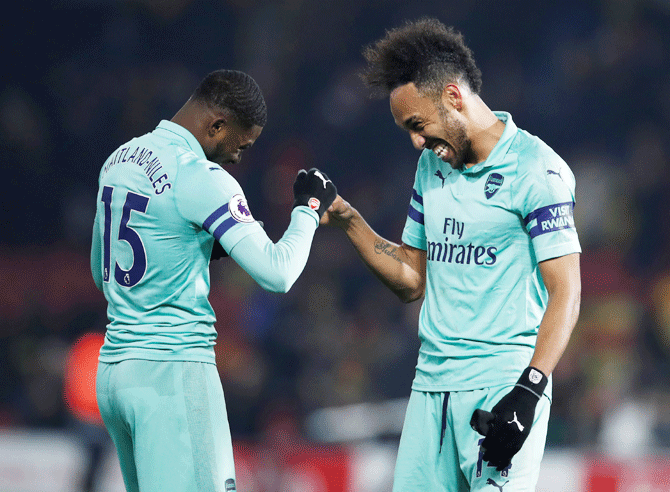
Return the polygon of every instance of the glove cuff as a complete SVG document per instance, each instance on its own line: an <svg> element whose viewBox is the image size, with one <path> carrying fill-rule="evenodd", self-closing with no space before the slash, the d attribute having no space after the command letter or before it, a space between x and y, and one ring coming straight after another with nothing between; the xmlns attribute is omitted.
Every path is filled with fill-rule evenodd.
<svg viewBox="0 0 670 492"><path fill-rule="evenodd" d="M548 383L548 378L539 370L529 365L523 372L515 386L520 387L530 392L539 399L540 399Z"/></svg>
<svg viewBox="0 0 670 492"><path fill-rule="evenodd" d="M326 208L322 202L317 198L313 196L309 195L299 195L295 197L292 208L296 208L298 206L305 206L317 213L319 216L319 220L325 212Z"/></svg>
<svg viewBox="0 0 670 492"><path fill-rule="evenodd" d="M307 215L313 219L316 223L316 228L319 228L320 218L319 214L317 210L313 210L308 206L297 205L292 209L291 216L291 220L293 220L295 215Z"/></svg>

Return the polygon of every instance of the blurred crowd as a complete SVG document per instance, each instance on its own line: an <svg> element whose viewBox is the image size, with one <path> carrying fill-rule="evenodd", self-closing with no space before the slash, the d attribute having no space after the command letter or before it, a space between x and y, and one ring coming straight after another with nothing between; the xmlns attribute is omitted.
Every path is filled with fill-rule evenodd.
<svg viewBox="0 0 670 492"><path fill-rule="evenodd" d="M519 127L541 137L567 161L578 179L575 218L582 245L583 294L581 315L570 344L554 375L554 397L547 445L621 449L670 446L670 76L670 3L662 0L607 0L440 2L428 1L194 0L63 0L25 3L2 30L6 59L0 95L2 230L0 248L0 427L67 427L73 419L63 398L65 361L73 343L86 333L105 333L106 303L91 279L88 256L100 165L117 146L171 118L205 74L221 67L249 72L264 90L270 119L257 143L231 171L245 191L252 212L275 242L289 224L294 174L315 165L330 175L342 196L354 205L381 235L399 242L406 215L418 153L393 123L387 101L370 99L357 74L363 66L361 48L404 20L430 14L462 31L483 73L482 99L494 110L510 111ZM417 322L420 303L403 305L364 267L341 231L319 228L305 272L286 296L264 292L229 258L211 263L211 302L217 314L217 358L234 437L260 441L280 425L300 437L303 418L315 409L408 396L418 351Z"/></svg>

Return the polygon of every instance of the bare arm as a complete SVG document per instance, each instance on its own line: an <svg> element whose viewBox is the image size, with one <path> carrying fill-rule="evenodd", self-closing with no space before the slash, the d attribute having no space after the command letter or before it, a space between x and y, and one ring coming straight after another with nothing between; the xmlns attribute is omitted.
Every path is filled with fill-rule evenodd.
<svg viewBox="0 0 670 492"><path fill-rule="evenodd" d="M404 302L411 302L423 297L425 289L426 271L426 252L403 244L399 245L386 240L378 235L365 221L358 211L347 202L338 196L321 219L321 224L339 227L345 231L349 239L365 264L382 282Z"/></svg>
<svg viewBox="0 0 670 492"><path fill-rule="evenodd" d="M580 307L581 289L579 254L575 253L569 255L544 261L539 264L540 271L549 295L548 305L540 326L535 351L530 365L540 370L547 376L552 373L567 345L578 317Z"/></svg>

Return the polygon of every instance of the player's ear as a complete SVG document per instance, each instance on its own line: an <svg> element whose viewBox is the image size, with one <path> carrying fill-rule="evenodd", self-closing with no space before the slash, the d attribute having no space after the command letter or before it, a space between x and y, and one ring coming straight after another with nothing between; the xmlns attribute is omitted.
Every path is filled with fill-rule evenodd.
<svg viewBox="0 0 670 492"><path fill-rule="evenodd" d="M223 131L226 125L226 122L224 118L216 118L209 123L208 129L208 133L211 138L215 136L222 131Z"/></svg>
<svg viewBox="0 0 670 492"><path fill-rule="evenodd" d="M454 107L457 111L461 111L463 107L463 94L461 89L458 85L454 84L449 84L444 87L442 95L442 100L443 104L447 107Z"/></svg>
<svg viewBox="0 0 670 492"><path fill-rule="evenodd" d="M213 137L217 135L221 132L225 132L225 129L229 122L230 117L223 112L219 112L214 114L208 126L208 136Z"/></svg>

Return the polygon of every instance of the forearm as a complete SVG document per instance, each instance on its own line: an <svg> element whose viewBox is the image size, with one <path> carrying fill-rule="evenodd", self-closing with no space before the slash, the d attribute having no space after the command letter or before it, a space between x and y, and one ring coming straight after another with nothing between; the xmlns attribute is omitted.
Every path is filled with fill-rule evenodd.
<svg viewBox="0 0 670 492"><path fill-rule="evenodd" d="M395 294L404 302L411 302L424 296L424 277L421 272L422 266L409 256L407 248L388 241L380 236L369 226L358 212L352 208L353 215L344 229L349 239L366 266Z"/></svg>
<svg viewBox="0 0 670 492"><path fill-rule="evenodd" d="M277 243L273 243L263 231L245 237L232 248L230 255L263 289L274 292L288 292L303 270L307 261L317 223L315 219L310 212L297 208L292 211L290 224L283 236Z"/></svg>
<svg viewBox="0 0 670 492"><path fill-rule="evenodd" d="M580 294L578 285L567 284L550 296L547 308L539 328L535 351L531 361L530 365L540 370L547 376L553 372L568 344L572 332L578 318L580 306Z"/></svg>

